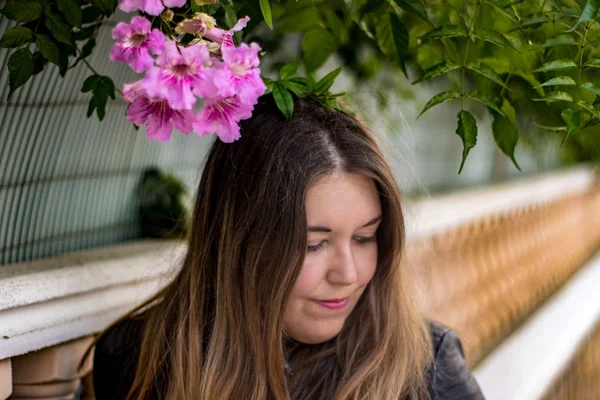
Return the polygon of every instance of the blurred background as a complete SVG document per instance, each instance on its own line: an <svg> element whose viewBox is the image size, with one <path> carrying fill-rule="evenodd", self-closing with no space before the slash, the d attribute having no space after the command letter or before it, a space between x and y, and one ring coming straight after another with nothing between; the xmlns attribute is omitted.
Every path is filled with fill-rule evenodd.
<svg viewBox="0 0 600 400"><path fill-rule="evenodd" d="M407 226L406 268L414 268L419 299L424 315L458 331L468 362L488 399L600 399L600 190L596 173L600 152L600 27L597 1L527 0L458 0L322 1L296 0L271 3L267 19L264 1L195 2L192 11L210 12L228 28L245 14L253 18L244 32L243 42L258 41L263 49L260 68L264 76L278 80L280 68L293 61L319 78L342 66L331 91L346 93L342 101L361 116L377 136L393 167L403 196ZM126 66L110 61L111 32L118 22L131 19L110 0L39 1L44 11L27 15L14 1L1 1L0 34L0 223L0 398L27 399L92 398L89 362L80 369L78 364L93 335L156 291L171 278L184 253L189 214L207 150L215 138L175 133L167 143L152 142L125 118L126 101L105 98L105 115L88 111L97 94L80 91L89 76L108 76L117 88L140 77ZM46 22L52 13L65 15L63 23L78 49L64 50L56 26ZM25 27L55 44L49 47L34 37L21 39L15 27ZM475 130L457 126L457 113L466 112L476 120ZM79 29L68 16L66 2L83 10ZM31 48L30 67L13 56L24 48ZM153 23L157 26L170 17L163 14Z"/></svg>

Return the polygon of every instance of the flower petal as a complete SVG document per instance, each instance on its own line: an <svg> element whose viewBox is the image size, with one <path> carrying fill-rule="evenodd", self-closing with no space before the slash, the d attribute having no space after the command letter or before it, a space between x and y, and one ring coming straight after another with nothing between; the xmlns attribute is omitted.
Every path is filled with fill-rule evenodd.
<svg viewBox="0 0 600 400"><path fill-rule="evenodd" d="M143 49L139 49L132 58L131 64L130 64L134 71L139 73L152 68L154 63L154 59L148 54L147 50Z"/></svg>
<svg viewBox="0 0 600 400"><path fill-rule="evenodd" d="M152 112L152 105L147 97L138 97L134 102L130 104L127 110L127 119L131 122L139 126L145 124L149 116Z"/></svg>
<svg viewBox="0 0 600 400"><path fill-rule="evenodd" d="M165 42L165 37L163 33L157 29L153 29L148 36L147 44L149 49L156 55L160 54L163 50Z"/></svg>
<svg viewBox="0 0 600 400"><path fill-rule="evenodd" d="M119 4L119 7L122 11L127 12L131 12L136 11L140 9L143 3L143 0L121 0Z"/></svg>
<svg viewBox="0 0 600 400"><path fill-rule="evenodd" d="M121 22L116 25L112 32L112 35L113 39L117 40L121 40L132 33L133 29L132 30L131 26L126 23L122 22Z"/></svg>
<svg viewBox="0 0 600 400"><path fill-rule="evenodd" d="M165 142L170 140L171 135L173 127L170 121L169 114L161 110L150 117L146 125L146 133L147 137L153 140Z"/></svg>
<svg viewBox="0 0 600 400"><path fill-rule="evenodd" d="M161 0L142 0L143 5L139 8L143 11L151 15L158 16L164 9L165 8Z"/></svg>
<svg viewBox="0 0 600 400"><path fill-rule="evenodd" d="M151 26L151 24L149 20L143 17L139 16L135 16L131 21L130 25L133 30L137 32L141 32L146 33L150 32Z"/></svg>
<svg viewBox="0 0 600 400"><path fill-rule="evenodd" d="M172 116L172 122L175 128L184 134L189 134L193 130L193 126L195 117L194 113L190 110L183 110L179 111L173 111Z"/></svg>
<svg viewBox="0 0 600 400"><path fill-rule="evenodd" d="M175 8L182 7L186 4L186 0L163 0L165 6L169 7L170 8Z"/></svg>

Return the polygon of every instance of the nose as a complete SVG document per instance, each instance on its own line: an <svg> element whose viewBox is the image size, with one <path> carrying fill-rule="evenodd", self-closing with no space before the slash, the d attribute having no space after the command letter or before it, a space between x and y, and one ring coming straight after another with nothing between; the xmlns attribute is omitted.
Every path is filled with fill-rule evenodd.
<svg viewBox="0 0 600 400"><path fill-rule="evenodd" d="M355 283L358 277L356 267L350 246L344 246L333 252L329 270L327 276L328 281L332 284L341 285L350 285Z"/></svg>

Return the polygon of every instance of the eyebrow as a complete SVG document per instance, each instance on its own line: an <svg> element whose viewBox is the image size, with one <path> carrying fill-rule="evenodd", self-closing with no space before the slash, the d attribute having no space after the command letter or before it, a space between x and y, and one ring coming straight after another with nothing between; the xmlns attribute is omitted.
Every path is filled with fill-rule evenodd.
<svg viewBox="0 0 600 400"><path fill-rule="evenodd" d="M309 227L308 228L308 232L331 232L331 229L327 227L321 226L311 226ZM382 216L381 215L374 218L362 226L361 228L371 226L379 222L382 218Z"/></svg>

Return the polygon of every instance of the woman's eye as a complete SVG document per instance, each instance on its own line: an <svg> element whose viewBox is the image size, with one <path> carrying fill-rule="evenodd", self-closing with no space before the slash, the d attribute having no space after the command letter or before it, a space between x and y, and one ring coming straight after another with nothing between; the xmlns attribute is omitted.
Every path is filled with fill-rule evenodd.
<svg viewBox="0 0 600 400"><path fill-rule="evenodd" d="M307 249L308 252L314 252L318 251L324 247L325 243L325 241L322 241L317 244L308 246Z"/></svg>
<svg viewBox="0 0 600 400"><path fill-rule="evenodd" d="M360 244L364 244L376 242L377 239L375 235L367 237L355 237L356 242Z"/></svg>

